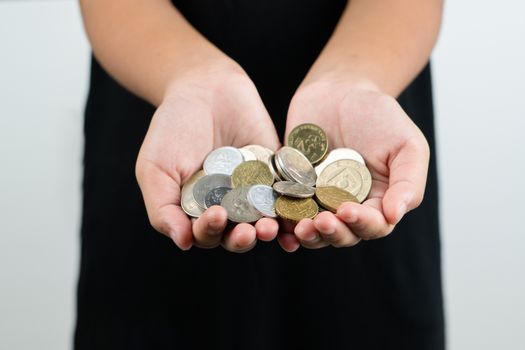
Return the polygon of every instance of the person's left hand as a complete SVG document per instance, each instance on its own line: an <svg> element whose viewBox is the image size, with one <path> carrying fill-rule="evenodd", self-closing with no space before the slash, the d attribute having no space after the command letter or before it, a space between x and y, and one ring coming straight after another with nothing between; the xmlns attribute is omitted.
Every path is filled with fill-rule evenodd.
<svg viewBox="0 0 525 350"><path fill-rule="evenodd" d="M345 203L339 207L336 214L327 211L319 213L315 219L303 219L295 227L290 226L287 232L280 234L278 238L281 245L286 251L294 251L301 245L307 248L319 248L331 245L335 247L346 247L354 245L362 239L372 239L386 236L390 233L406 212L417 207L422 202L426 181L429 158L429 146L423 134L402 109L395 99L374 89L367 89L347 83L319 82L300 87L293 99L288 112L286 135L296 126L303 123L313 123L319 125L327 133L330 149L345 147L354 149L363 155L372 176L372 188L367 200L362 203Z"/></svg>

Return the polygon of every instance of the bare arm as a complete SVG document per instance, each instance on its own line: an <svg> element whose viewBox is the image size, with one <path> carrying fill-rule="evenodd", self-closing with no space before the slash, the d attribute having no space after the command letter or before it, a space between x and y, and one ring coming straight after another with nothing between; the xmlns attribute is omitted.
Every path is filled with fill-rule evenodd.
<svg viewBox="0 0 525 350"><path fill-rule="evenodd" d="M323 126L329 137L332 148L343 147L353 148L362 153L372 174L373 182L369 197L363 204L347 203L341 206L335 215L329 212L320 213L314 220L305 219L298 224L295 230L296 242L288 238L287 250L296 249L300 244L310 248L318 248L328 245L342 247L354 245L361 239L379 238L389 234L407 211L414 209L421 203L424 194L429 160L429 147L424 136L395 100L426 64L439 32L442 9L442 0L350 0L332 36L295 95L289 109L287 123L288 132L299 123L310 122Z"/></svg>
<svg viewBox="0 0 525 350"><path fill-rule="evenodd" d="M441 22L443 0L350 0L334 33L305 80L305 84L313 81L331 79L350 80L360 84L373 86L390 95L396 96L406 87L425 65L436 42Z"/></svg>
<svg viewBox="0 0 525 350"><path fill-rule="evenodd" d="M272 240L277 235L278 225L274 219L263 218L254 225L241 224L230 229L227 225L227 214L224 208L216 206L209 208L192 223L181 208L181 186L200 168L207 153L221 146L241 147L248 144L259 144L275 150L279 146L278 138L270 118L252 82L239 65L214 46L192 27L168 0L80 0L86 28L95 56L112 76L128 89L157 106L137 159L136 173L151 224L160 232L170 237L182 249L188 249L193 245L209 249L222 244L225 249L241 253L252 248L258 240ZM239 128L249 124L254 128Z"/></svg>
<svg viewBox="0 0 525 350"><path fill-rule="evenodd" d="M86 30L95 55L104 67L113 77L130 90L143 98L156 105L160 104L175 78L197 67L208 67L205 69L236 69L236 64L193 28L168 0L80 0L81 8Z"/></svg>

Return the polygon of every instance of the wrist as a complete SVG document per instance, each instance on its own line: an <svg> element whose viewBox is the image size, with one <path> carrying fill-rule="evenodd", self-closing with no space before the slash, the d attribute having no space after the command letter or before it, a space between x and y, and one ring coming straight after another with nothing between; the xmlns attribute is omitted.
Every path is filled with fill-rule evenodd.
<svg viewBox="0 0 525 350"><path fill-rule="evenodd" d="M168 81L164 94L163 100L168 99L175 95L180 95L181 91L186 91L191 90L203 94L209 94L213 92L218 85L237 79L248 79L247 75L242 68L233 60L225 55L219 55L202 58L197 62L189 63L178 68L172 73L171 77Z"/></svg>
<svg viewBox="0 0 525 350"><path fill-rule="evenodd" d="M333 88L345 90L351 89L360 90L365 90L377 92L382 92L378 84L372 79L355 74L342 72L335 70L321 73L317 72L310 72L301 84L298 91L322 88Z"/></svg>

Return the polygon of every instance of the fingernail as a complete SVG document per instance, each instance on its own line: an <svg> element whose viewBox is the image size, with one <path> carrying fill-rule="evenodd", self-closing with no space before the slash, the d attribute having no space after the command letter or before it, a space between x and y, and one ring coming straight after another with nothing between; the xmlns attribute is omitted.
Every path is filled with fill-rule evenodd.
<svg viewBox="0 0 525 350"><path fill-rule="evenodd" d="M319 239L319 235L316 233L315 232L312 236L305 239L306 242L314 242L318 240Z"/></svg>

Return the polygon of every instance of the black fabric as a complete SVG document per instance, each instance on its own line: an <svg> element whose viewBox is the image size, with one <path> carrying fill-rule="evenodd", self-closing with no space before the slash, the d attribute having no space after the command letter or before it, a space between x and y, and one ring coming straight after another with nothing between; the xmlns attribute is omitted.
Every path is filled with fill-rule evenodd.
<svg viewBox="0 0 525 350"><path fill-rule="evenodd" d="M375 241L361 242L355 248L310 250L302 249L292 254L284 253L275 242L258 244L253 251L243 254L228 253L222 249L180 251L170 240L154 231L149 225L141 195L134 176L134 164L154 108L119 86L93 59L90 91L86 109L81 264L78 288L78 313L74 343L76 349L306 349L444 349L444 335L441 284L437 189L430 70L427 66L398 100L426 135L431 145L432 153L428 184L424 203L406 217L389 237ZM256 85L282 137L288 104L295 90L330 36L346 2L321 0L271 0L261 1L239 0L180 0L175 4L196 28L244 67Z"/></svg>

